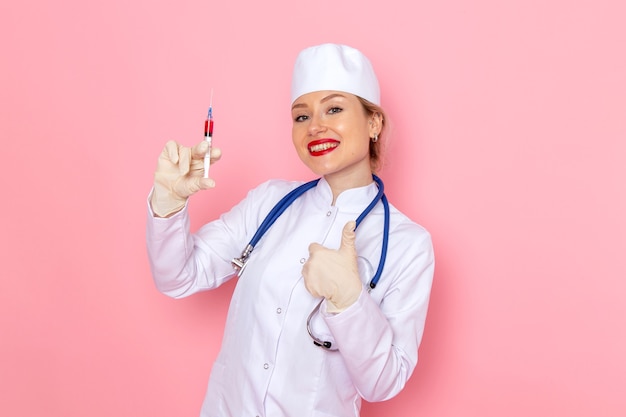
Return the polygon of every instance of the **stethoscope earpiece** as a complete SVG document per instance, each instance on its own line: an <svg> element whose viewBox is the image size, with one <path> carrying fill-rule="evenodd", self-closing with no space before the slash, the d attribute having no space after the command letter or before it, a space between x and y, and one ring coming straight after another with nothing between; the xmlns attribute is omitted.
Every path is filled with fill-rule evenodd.
<svg viewBox="0 0 626 417"><path fill-rule="evenodd" d="M319 347L325 348L327 350L331 350L332 344L330 341L324 341L315 336L312 331L311 326L311 321L314 315L320 310L323 299L321 300L311 312L307 318L306 325L308 334L309 334L313 341L313 344Z"/></svg>

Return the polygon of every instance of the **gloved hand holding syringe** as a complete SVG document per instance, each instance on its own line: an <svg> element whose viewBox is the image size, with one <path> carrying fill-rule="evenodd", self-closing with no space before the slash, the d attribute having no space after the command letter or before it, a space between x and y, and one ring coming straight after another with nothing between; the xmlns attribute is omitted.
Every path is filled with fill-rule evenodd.
<svg viewBox="0 0 626 417"><path fill-rule="evenodd" d="M152 193L150 197L150 203L155 215L159 217L168 217L179 211L184 207L189 196L201 190L206 190L215 186L214 180L208 177L210 164L218 161L221 156L221 149L212 147L213 122L212 107L212 95L204 130L204 140L191 147L184 146L173 140L167 142L159 157L154 177L154 184Z"/></svg>

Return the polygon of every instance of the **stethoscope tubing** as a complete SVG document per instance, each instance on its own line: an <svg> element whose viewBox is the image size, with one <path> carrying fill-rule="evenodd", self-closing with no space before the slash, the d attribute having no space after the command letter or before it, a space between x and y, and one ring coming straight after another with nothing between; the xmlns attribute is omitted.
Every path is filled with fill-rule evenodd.
<svg viewBox="0 0 626 417"><path fill-rule="evenodd" d="M308 182L297 187L282 198L272 209L265 218L244 250L240 258L233 259L232 265L239 271L239 276L243 272L248 258L255 246L262 237L273 224L294 201L307 191L317 185L320 179L316 179ZM379 202L382 202L384 209L384 218L383 239L380 258L376 273L370 281L368 291L369 292L375 288L381 276L385 264L388 246L390 223L390 210L388 201L384 193L384 185L381 179L373 174L372 176L378 187L378 191L376 196L365 209L356 219L355 231L364 219ZM324 299L322 299L311 312L308 317L306 323L307 330L315 345L322 347L327 350L331 350L333 344L329 341L324 341L318 338L313 334L310 323L315 313L318 312Z"/></svg>
<svg viewBox="0 0 626 417"><path fill-rule="evenodd" d="M249 244L253 249L258 242L265 233L282 214L297 198L310 189L316 186L320 179L316 179L308 182L297 187L282 198L272 209L265 218L255 233Z"/></svg>

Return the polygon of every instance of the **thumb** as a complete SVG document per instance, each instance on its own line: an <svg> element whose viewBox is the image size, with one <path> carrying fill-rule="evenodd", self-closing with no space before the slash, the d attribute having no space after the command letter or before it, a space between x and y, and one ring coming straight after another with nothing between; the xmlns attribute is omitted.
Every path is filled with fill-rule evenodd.
<svg viewBox="0 0 626 417"><path fill-rule="evenodd" d="M342 233L342 237L341 244L339 250L341 252L343 252L356 253L355 244L356 232L355 234L356 222L354 221L349 221L344 227Z"/></svg>
<svg viewBox="0 0 626 417"><path fill-rule="evenodd" d="M204 141L204 140L194 146L191 151L191 158L194 159L203 159L207 152L209 147L208 143L208 142Z"/></svg>

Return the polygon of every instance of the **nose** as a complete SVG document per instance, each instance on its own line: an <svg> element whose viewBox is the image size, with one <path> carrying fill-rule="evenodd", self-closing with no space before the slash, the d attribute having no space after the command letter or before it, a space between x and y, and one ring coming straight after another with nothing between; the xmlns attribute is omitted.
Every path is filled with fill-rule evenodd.
<svg viewBox="0 0 626 417"><path fill-rule="evenodd" d="M307 129L309 136L315 136L322 132L326 130L326 128L321 117L318 115L312 115L309 120L310 121Z"/></svg>

